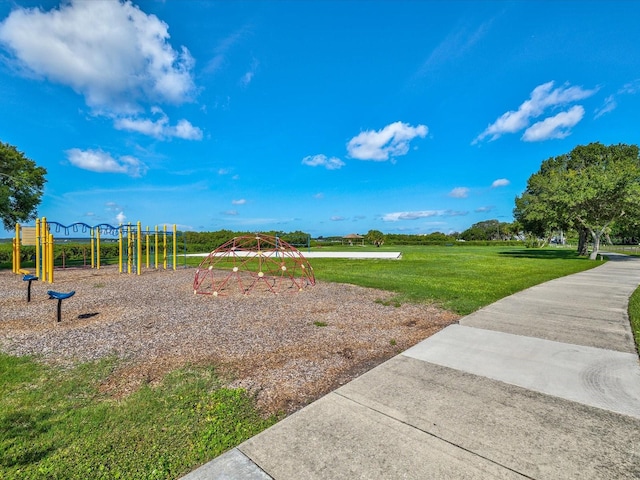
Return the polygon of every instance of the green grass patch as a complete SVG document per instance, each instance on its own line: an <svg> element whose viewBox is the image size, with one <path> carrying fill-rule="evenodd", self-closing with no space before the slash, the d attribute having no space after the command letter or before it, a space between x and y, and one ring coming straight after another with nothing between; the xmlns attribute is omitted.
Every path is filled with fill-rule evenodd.
<svg viewBox="0 0 640 480"><path fill-rule="evenodd" d="M18 358L0 354L0 479L64 478L69 479L165 479L176 478L229 449L274 423L276 418L263 419L254 407L254 400L242 390L222 388L212 368L186 368L170 373L158 387L145 386L124 399L116 400L100 392L99 386L113 370L115 363L112 359L85 364L66 370L44 366L28 358Z"/></svg>
<svg viewBox="0 0 640 480"><path fill-rule="evenodd" d="M628 312L631 326L635 340L636 346L638 353L640 353L640 288L637 288L631 296L629 301Z"/></svg>
<svg viewBox="0 0 640 480"><path fill-rule="evenodd" d="M573 249L553 248L534 249L517 246L464 246L457 243L455 247L439 246L418 246L348 247L342 246L315 248L311 251L399 251L403 254L401 260L378 259L312 258L308 260L314 268L314 275L318 280L352 284L395 292L394 298L389 300L379 300L378 304L399 306L403 303L434 303L463 315L467 314L516 292L549 280L592 268L602 264L579 256ZM204 258L188 257L189 265L197 266Z"/></svg>
<svg viewBox="0 0 640 480"><path fill-rule="evenodd" d="M314 321L313 324L317 327L325 327L329 325L326 322L322 321Z"/></svg>
<svg viewBox="0 0 640 480"><path fill-rule="evenodd" d="M423 302L434 303L463 315L470 313L501 298L545 281L592 268L601 264L578 256L574 251L566 249L527 249L519 247L418 247L405 246L396 248L390 247L383 249L403 252L401 260L375 259L310 259L316 278L321 280L353 284L395 292L395 299L388 304L411 302Z"/></svg>
<svg viewBox="0 0 640 480"><path fill-rule="evenodd" d="M388 300L377 299L373 302L384 306L389 306L400 307L401 305L400 301L398 299Z"/></svg>

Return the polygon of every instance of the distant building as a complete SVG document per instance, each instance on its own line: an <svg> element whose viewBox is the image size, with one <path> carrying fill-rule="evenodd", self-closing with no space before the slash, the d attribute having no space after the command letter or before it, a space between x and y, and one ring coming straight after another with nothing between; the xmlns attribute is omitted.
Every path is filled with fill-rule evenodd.
<svg viewBox="0 0 640 480"><path fill-rule="evenodd" d="M343 238L343 243L344 245L345 241L350 245L355 245L353 244L359 243L363 246L365 245L364 240L365 242L364 236L359 235L354 233L341 237Z"/></svg>

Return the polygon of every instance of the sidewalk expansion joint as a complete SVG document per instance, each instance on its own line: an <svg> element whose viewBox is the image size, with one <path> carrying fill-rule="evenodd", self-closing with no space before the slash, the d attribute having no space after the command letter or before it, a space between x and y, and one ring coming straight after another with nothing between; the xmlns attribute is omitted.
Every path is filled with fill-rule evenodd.
<svg viewBox="0 0 640 480"><path fill-rule="evenodd" d="M461 445L457 444L426 430L420 428L388 414L380 410L371 407L371 406L355 400L335 391L333 393L351 402L387 418L388 419L406 426L412 429L423 433L431 437L446 443L452 446L484 460L504 469L510 471L527 479L532 480L537 480L537 479L494 460L471 450Z"/></svg>

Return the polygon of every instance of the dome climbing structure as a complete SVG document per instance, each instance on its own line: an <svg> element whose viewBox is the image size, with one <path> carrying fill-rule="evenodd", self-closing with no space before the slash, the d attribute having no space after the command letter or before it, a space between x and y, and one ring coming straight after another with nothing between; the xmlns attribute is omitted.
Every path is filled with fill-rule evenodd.
<svg viewBox="0 0 640 480"><path fill-rule="evenodd" d="M194 282L194 293L218 296L237 292L248 294L253 290L269 291L275 294L302 291L305 287L315 285L315 279L312 267L300 252L293 246L277 237L260 234L236 237L211 252L200 264L196 271Z"/></svg>

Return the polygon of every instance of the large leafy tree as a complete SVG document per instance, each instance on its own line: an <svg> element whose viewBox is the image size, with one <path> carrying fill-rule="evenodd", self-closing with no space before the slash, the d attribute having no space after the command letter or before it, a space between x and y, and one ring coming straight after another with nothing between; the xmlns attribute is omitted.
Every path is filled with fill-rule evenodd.
<svg viewBox="0 0 640 480"><path fill-rule="evenodd" d="M37 207L40 202L46 180L46 169L38 166L15 147L0 141L0 215L5 229L9 230L15 227L15 223L33 220L37 213Z"/></svg>
<svg viewBox="0 0 640 480"><path fill-rule="evenodd" d="M579 248L582 254L586 252L585 241L587 235L591 236L594 245L592 259L598 254L601 239L616 221L635 222L640 216L640 160L638 146L622 144L606 146L599 143L592 143L585 146L578 146L569 153L544 160L539 171L529 178L526 190L516 200L514 215L526 230L538 235L544 235L555 229L575 228L580 234L583 241Z"/></svg>

